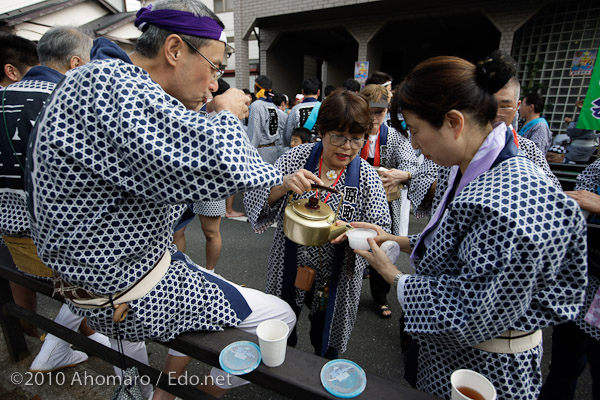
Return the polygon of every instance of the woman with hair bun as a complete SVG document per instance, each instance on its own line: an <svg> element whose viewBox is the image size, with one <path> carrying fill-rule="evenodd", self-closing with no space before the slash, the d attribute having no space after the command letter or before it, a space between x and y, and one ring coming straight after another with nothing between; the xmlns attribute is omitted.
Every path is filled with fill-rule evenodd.
<svg viewBox="0 0 600 400"><path fill-rule="evenodd" d="M391 107L391 115L395 116L401 111L410 130L412 145L440 166L452 166L447 192L423 233L410 237L393 236L378 228L378 237L370 241L372 252L358 251L387 281L397 287L398 298L404 310L406 330L419 345L418 356L417 388L448 399L451 393L450 376L454 370L465 368L480 372L494 384L499 399L537 399L541 386L542 328L574 319L582 304L587 283L585 223L576 203L553 185L531 161L522 155L514 144L513 135L504 123L492 125L498 107L493 94L502 88L514 73L514 67L501 58L489 58L477 66L457 57L436 57L418 64L399 86ZM401 274L376 244L393 239L408 253L415 268L415 274ZM357 227L375 227L371 224L353 223Z"/></svg>

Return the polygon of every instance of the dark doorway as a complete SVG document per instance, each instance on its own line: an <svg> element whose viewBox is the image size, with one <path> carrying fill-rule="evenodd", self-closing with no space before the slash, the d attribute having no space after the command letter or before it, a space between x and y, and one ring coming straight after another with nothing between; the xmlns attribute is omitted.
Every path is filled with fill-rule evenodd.
<svg viewBox="0 0 600 400"><path fill-rule="evenodd" d="M423 19L394 21L388 23L373 40L378 42L378 47L382 48L380 64L380 69L393 75L395 85L403 77L419 62L430 57L441 55L451 55L461 57L473 62L480 60L493 50L498 49L500 40L500 33L486 17L477 13Z"/></svg>
<svg viewBox="0 0 600 400"><path fill-rule="evenodd" d="M325 29L280 33L267 52L268 74L273 80L274 88L285 93L299 93L301 83L304 77L313 76L321 80L321 74L323 63L327 63L328 78L326 83L340 86L344 79L352 77L354 65L358 51L358 45L352 36L342 27L333 27ZM310 66L305 66L305 56L313 60Z"/></svg>

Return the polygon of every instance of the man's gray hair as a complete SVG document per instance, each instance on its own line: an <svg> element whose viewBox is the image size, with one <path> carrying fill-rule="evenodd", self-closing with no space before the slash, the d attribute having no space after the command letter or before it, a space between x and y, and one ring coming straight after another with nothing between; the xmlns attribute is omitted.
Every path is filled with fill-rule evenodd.
<svg viewBox="0 0 600 400"><path fill-rule="evenodd" d="M69 69L69 65L70 61L73 56L78 56L86 63L90 61L90 51L93 44L93 40L91 36L91 31L87 31L81 28L66 26L60 26L52 28L45 33L38 43L37 48L39 59L41 65L53 64Z"/></svg>
<svg viewBox="0 0 600 400"><path fill-rule="evenodd" d="M152 58L156 56L168 36L175 32L159 28L150 24L138 39L134 50L147 58ZM224 29L224 25L214 12L198 0L160 0L153 4L153 10L158 10L163 9L185 11L190 12L197 16L201 17L205 16L213 19L219 23ZM196 48L200 48L210 43L213 39L196 37L177 33L178 35L192 43ZM189 48L190 54L195 51Z"/></svg>

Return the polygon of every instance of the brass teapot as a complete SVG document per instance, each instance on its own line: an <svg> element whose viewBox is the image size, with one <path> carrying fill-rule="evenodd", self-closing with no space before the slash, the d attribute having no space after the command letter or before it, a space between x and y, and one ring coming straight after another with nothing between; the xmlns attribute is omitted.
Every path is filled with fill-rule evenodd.
<svg viewBox="0 0 600 400"><path fill-rule="evenodd" d="M315 197L293 201L293 192L288 198L288 203L285 209L283 221L283 231L286 237L298 244L306 246L320 246L336 238L348 230L353 228L349 225L344 225L336 226L337 217L343 202L343 194L337 190L329 187L313 184L311 188L324 190L334 193L339 193L342 197L335 213L325 202L319 200Z"/></svg>

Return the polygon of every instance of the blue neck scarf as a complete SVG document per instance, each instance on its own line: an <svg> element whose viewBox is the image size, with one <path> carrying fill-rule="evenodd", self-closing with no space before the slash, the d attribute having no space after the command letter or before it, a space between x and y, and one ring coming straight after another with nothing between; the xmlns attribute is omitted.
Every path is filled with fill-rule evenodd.
<svg viewBox="0 0 600 400"><path fill-rule="evenodd" d="M383 123L380 127L379 137L380 139L380 147L388 145L387 144L388 128L387 124ZM380 158L381 156L381 151L380 153Z"/></svg>

